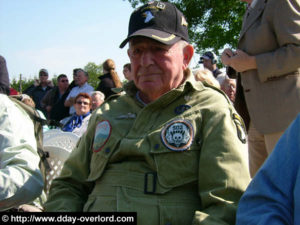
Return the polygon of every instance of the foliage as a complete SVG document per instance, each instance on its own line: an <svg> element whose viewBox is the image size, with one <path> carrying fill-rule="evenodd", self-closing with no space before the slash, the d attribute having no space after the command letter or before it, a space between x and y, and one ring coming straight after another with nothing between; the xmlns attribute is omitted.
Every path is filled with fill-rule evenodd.
<svg viewBox="0 0 300 225"><path fill-rule="evenodd" d="M93 62L89 62L84 68L85 71L88 72L89 76L89 80L88 83L95 89L97 88L99 81L98 77L102 75L103 75L103 71L102 64L98 65Z"/></svg>
<svg viewBox="0 0 300 225"><path fill-rule="evenodd" d="M183 12L189 25L189 29L190 41L194 46L197 53L202 54L208 50L213 50L219 56L220 51L226 47L236 48L241 27L243 15L245 11L245 4L237 0L170 0L168 1L173 3ZM148 2L148 0L128 0L134 8L135 8L141 4ZM167 0L162 0L166 2Z"/></svg>
<svg viewBox="0 0 300 225"><path fill-rule="evenodd" d="M11 87L15 89L16 90L21 93L25 90L32 85L33 85L35 79L30 78L30 79L25 78L21 80L20 79L18 80L14 78L10 83Z"/></svg>

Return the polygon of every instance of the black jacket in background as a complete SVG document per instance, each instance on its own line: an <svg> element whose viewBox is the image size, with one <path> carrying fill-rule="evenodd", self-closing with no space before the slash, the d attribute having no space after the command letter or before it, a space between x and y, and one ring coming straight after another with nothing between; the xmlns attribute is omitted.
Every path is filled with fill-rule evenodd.
<svg viewBox="0 0 300 225"><path fill-rule="evenodd" d="M105 96L105 101L110 95L117 94L110 89L116 87L114 83L110 74L111 73L107 73L107 74L102 75L98 77L100 80L100 82L97 88L97 90L103 92Z"/></svg>

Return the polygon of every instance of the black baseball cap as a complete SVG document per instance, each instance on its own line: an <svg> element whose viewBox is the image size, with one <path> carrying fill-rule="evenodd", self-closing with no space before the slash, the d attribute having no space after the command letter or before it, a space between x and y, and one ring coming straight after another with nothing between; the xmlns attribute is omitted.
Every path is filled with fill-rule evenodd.
<svg viewBox="0 0 300 225"><path fill-rule="evenodd" d="M129 40L131 38L137 36L142 36L150 38L167 45L171 45L177 42L182 39L189 42L189 38L186 20L182 12L177 9L176 6L171 3L167 2L154 1L144 5L135 10L131 15L129 23L128 34L127 38L120 44L120 48L123 48Z"/></svg>
<svg viewBox="0 0 300 225"><path fill-rule="evenodd" d="M203 59L208 59L212 60L212 62L216 60L216 57L213 52L209 51L208 51L204 53L203 56L200 57L200 59L199 63L203 63Z"/></svg>

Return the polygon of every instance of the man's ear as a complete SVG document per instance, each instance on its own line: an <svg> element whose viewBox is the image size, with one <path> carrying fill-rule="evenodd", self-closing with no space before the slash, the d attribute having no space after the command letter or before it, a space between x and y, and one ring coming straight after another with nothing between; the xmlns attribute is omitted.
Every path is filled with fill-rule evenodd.
<svg viewBox="0 0 300 225"><path fill-rule="evenodd" d="M183 56L184 56L183 60L183 64L185 68L183 69L186 69L191 61L192 58L194 53L194 49L192 45L189 44L187 45L183 48Z"/></svg>
<svg viewBox="0 0 300 225"><path fill-rule="evenodd" d="M128 48L127 50L127 54L130 59L130 52Z"/></svg>

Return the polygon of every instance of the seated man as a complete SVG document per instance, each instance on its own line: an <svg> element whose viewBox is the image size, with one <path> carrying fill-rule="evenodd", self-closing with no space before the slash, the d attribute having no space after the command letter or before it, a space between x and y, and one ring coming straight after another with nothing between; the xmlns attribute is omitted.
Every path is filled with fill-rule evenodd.
<svg viewBox="0 0 300 225"><path fill-rule="evenodd" d="M105 96L102 92L98 91L94 91L94 93L93 91L91 95L92 101L92 105L91 110L95 110L96 109L104 102Z"/></svg>
<svg viewBox="0 0 300 225"><path fill-rule="evenodd" d="M39 168L39 164L40 158L37 152L36 140L34 134L34 127L32 121L24 110L17 106L4 94L0 94L0 100L1 104L0 111L0 172L0 211L8 210L8 209L20 206L21 204L30 203L36 198L41 195L43 187L43 178Z"/></svg>
<svg viewBox="0 0 300 225"><path fill-rule="evenodd" d="M72 88L65 101L64 104L65 107L70 107L69 110L69 114L71 115L75 113L75 106L74 108L75 101L75 97L80 93L86 93L90 95L92 91L94 91L93 87L88 84L88 81L89 77L87 72L81 69L76 69L75 74L75 82L76 86Z"/></svg>
<svg viewBox="0 0 300 225"><path fill-rule="evenodd" d="M300 113L296 119L285 132L279 141L271 154L253 179L240 201L237 216L237 224L240 225L254 224L267 225L271 224L273 225L282 224L289 225L300 224L300 216L299 212L300 206L300 137Z"/></svg>
<svg viewBox="0 0 300 225"><path fill-rule="evenodd" d="M189 43L187 24L183 15L172 3L155 1L141 7L132 13L129 25L129 34L121 45L122 48L129 42L128 53L131 63L133 82L128 82L124 87L126 94L112 97L93 113L87 130L65 163L60 176L52 182L48 200L44 206L46 211L84 211L137 212L138 224L148 225L169 224L177 225L192 224L193 219L195 224L234 224L237 204L249 181L249 175L247 167L245 138L241 122L234 109L222 92L205 86L200 82L196 82L188 67L193 55L193 47Z"/></svg>
<svg viewBox="0 0 300 225"><path fill-rule="evenodd" d="M60 122L63 124L62 130L68 132L72 132L78 136L82 136L85 131L86 131L91 114L90 112L92 103L91 102L92 100L88 93L79 93L75 98L75 103L74 105L75 109L75 113L71 116L64 119Z"/></svg>

